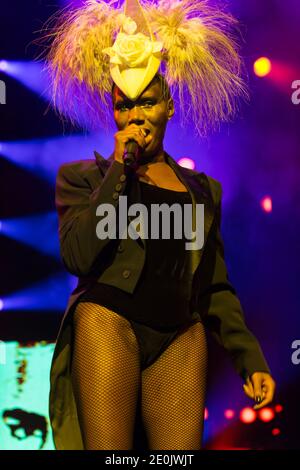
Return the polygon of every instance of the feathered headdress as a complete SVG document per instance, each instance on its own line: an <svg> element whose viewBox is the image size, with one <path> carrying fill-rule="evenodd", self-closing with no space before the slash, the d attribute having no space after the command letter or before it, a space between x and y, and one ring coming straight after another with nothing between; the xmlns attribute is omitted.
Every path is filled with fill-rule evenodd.
<svg viewBox="0 0 300 470"><path fill-rule="evenodd" d="M235 113L239 97L245 97L247 93L242 77L242 64L231 28L237 24L236 20L229 14L209 5L208 0L167 0L149 1L127 0L121 6L114 1L94 0L86 0L83 6L63 14L54 30L54 39L47 57L46 65L51 73L54 105L61 115L67 116L74 123L84 124L89 129L111 126L112 120L111 95L113 80L127 97L133 100L143 92L157 72L163 74L170 88L171 94L179 99L180 120L183 125L192 121L195 131L202 136L217 127L220 122L230 120Z"/></svg>

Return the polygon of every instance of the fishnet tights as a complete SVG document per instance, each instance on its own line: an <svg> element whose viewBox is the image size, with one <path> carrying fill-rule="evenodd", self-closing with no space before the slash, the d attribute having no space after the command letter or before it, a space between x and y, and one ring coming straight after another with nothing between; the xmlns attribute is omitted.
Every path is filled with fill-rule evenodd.
<svg viewBox="0 0 300 470"><path fill-rule="evenodd" d="M72 352L71 372L72 384L77 407L78 416L85 450L125 450L133 448L133 438L137 399L141 390L141 412L150 450L195 450L201 448L201 441L204 412L207 355L204 329L202 324L198 322L182 331L152 365L141 371L139 349L136 337L129 321L120 315L102 306L87 301L78 304L74 313L74 332Z"/></svg>

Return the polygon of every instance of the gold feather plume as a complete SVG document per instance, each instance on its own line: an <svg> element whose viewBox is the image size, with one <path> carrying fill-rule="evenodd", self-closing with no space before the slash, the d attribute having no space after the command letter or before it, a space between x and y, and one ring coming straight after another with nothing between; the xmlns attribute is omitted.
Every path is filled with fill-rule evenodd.
<svg viewBox="0 0 300 470"><path fill-rule="evenodd" d="M210 6L208 0L159 0L161 1L144 4L152 28L155 32L158 39L164 44L165 54L165 77L171 89L173 95L178 96L181 121L183 125L188 125L192 120L195 130L202 136L219 127L220 122L231 120L238 109L239 98L247 98L247 88L242 77L242 62L238 52L238 47L232 31L237 27L237 20L230 15L215 7Z"/></svg>
<svg viewBox="0 0 300 470"><path fill-rule="evenodd" d="M122 15L120 10L113 8L115 1L107 1L87 0L84 5L72 10L64 9L52 19L54 26L50 28L50 34L53 38L52 43L46 58L46 67L50 76L53 101L53 105L61 117L67 116L73 125L79 125L89 130L103 127L107 130L113 125L110 95L112 84L109 68L109 62L102 52L104 48L111 46L120 28Z"/></svg>
<svg viewBox="0 0 300 470"><path fill-rule="evenodd" d="M190 127L191 123L197 135L205 136L210 131L219 127L220 122L231 120L238 110L239 98L247 98L247 89L242 77L242 61L240 57L234 31L237 27L237 22L230 14L210 5L208 0L140 0L147 17L151 28L157 40L163 42L163 60L161 64L160 71L166 78L176 102L178 97L181 124ZM112 124L111 92L112 82L109 69L109 59L101 50L112 46L123 20L123 6L114 1L94 0L87 0L84 5L75 10L64 12L51 34L54 38L47 57L46 65L52 76L53 104L60 114L68 117L73 124L79 123L89 129L110 128Z"/></svg>

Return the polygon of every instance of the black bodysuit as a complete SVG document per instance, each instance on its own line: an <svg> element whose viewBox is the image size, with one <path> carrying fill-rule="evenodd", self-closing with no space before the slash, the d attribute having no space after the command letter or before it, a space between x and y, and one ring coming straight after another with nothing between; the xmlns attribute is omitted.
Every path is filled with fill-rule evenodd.
<svg viewBox="0 0 300 470"><path fill-rule="evenodd" d="M180 327L194 323L195 317L190 316L187 287L183 281L185 270L188 266L188 258L190 251L185 249L185 244L188 240L184 237L183 224L183 204L191 204L191 197L189 192L175 191L140 182L141 192L141 202L148 208L148 214L152 213L150 207L151 203L161 204L166 203L170 206L175 203L181 204L182 212L182 237L174 240L174 216L170 210L170 238L162 239L162 219L160 215L158 239L151 239L151 221L149 216L148 236L146 240L146 258L144 268L141 276L133 294L125 292L113 286L97 282L81 297L80 301L97 303L127 318L130 322L136 334L140 347L144 367L150 365L163 351L176 335Z"/></svg>

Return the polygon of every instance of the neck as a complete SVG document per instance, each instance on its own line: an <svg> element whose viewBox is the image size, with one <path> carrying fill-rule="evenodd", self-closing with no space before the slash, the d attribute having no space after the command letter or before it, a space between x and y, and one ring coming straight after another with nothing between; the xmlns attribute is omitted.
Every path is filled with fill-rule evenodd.
<svg viewBox="0 0 300 470"><path fill-rule="evenodd" d="M139 168L147 168L151 165L157 163L166 163L166 159L165 154L163 148L161 148L159 152L153 157L154 156L141 156L141 158L139 160Z"/></svg>

